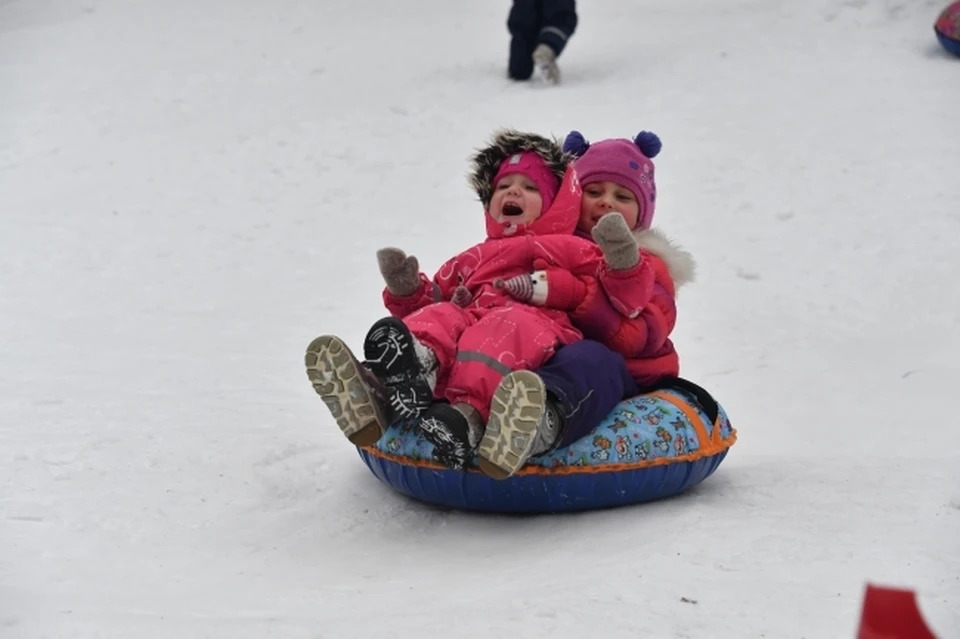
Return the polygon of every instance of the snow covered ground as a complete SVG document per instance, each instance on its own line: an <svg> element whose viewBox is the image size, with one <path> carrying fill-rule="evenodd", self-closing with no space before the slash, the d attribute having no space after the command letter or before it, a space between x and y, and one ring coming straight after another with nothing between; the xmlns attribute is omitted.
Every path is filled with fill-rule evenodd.
<svg viewBox="0 0 960 639"><path fill-rule="evenodd" d="M960 197L957 190L957 119L960 61L939 49L931 29L942 2L887 0L581 2L581 24L561 61L565 84L549 90L505 80L507 3L296 1L0 0L0 637L489 637L851 637L856 629L865 582L915 588L928 623L943 637L960 637L960 442L956 384L960 378ZM686 375L708 387L727 409L741 437L715 475L683 497L629 508L560 516L486 516L439 510L403 498L371 476L311 390L302 366L303 348L316 334L334 331L356 344L382 312L374 250L392 244L417 254L426 270L483 236L482 213L465 183L466 157L501 125L561 136L576 127L592 140L650 129L660 134L658 225L696 255L699 281L681 293L677 341Z"/></svg>

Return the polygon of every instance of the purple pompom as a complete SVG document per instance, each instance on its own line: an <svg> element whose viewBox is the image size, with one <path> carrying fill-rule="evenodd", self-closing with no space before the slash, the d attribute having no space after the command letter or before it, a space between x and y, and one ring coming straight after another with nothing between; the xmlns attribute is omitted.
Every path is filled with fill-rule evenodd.
<svg viewBox="0 0 960 639"><path fill-rule="evenodd" d="M661 141L657 135L648 131L642 131L634 137L634 142L644 155L648 158L652 159L659 153L662 147Z"/></svg>
<svg viewBox="0 0 960 639"><path fill-rule="evenodd" d="M562 148L563 152L572 154L577 157L581 157L588 149L590 145L579 131L574 130L567 135Z"/></svg>

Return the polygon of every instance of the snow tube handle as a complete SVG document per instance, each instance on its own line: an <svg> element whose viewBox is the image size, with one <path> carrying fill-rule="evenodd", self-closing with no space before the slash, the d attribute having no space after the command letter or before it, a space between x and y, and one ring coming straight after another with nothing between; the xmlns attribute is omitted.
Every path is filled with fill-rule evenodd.
<svg viewBox="0 0 960 639"><path fill-rule="evenodd" d="M676 389L690 393L708 418L711 424L717 424L720 415L718 404L711 394L702 387L692 381L679 377L665 377L658 382L651 390L661 390Z"/></svg>

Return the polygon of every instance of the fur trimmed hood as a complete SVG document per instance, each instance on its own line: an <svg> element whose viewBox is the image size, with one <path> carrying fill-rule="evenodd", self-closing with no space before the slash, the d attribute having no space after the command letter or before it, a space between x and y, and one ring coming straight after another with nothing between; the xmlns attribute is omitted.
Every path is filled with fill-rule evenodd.
<svg viewBox="0 0 960 639"><path fill-rule="evenodd" d="M471 169L468 180L485 209L489 206L493 193L492 181L503 161L511 155L527 151L536 152L556 177L558 185L563 180L568 164L573 161L573 156L563 152L560 141L535 134L505 129L495 132L488 146L478 150L471 158Z"/></svg>
<svg viewBox="0 0 960 639"><path fill-rule="evenodd" d="M660 258L666 265L670 275L674 282L675 288L678 289L685 284L693 282L695 278L696 265L691 253L683 249L668 238L664 232L657 228L634 231L639 248Z"/></svg>
<svg viewBox="0 0 960 639"><path fill-rule="evenodd" d="M564 153L558 141L535 134L510 130L498 130L493 136L489 145L477 151L471 159L472 171L468 179L483 204L487 239L527 235L569 234L574 232L578 220L580 203L579 196L581 192L574 171L567 168L573 156ZM494 189L493 180L505 159L522 152L532 152L542 160L547 170L545 174L555 178L558 186L552 204L536 219L529 223L515 224L509 221L495 219L489 211Z"/></svg>

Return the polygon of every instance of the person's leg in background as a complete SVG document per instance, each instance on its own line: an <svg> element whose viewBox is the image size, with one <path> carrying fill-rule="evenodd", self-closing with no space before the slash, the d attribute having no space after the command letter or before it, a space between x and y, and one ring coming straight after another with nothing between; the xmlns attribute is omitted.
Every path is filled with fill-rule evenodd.
<svg viewBox="0 0 960 639"><path fill-rule="evenodd" d="M508 69L509 77L515 80L526 80L530 78L533 72L533 52L537 44L541 28L540 22L542 0L513 0L512 7L508 16L507 25L511 37L509 50Z"/></svg>
<svg viewBox="0 0 960 639"><path fill-rule="evenodd" d="M557 84L560 79L560 73L556 60L561 54L575 30L578 22L575 0L540 0L539 12L540 18L539 30L537 36L537 45L534 49L532 55L537 75L541 80L548 84Z"/></svg>

